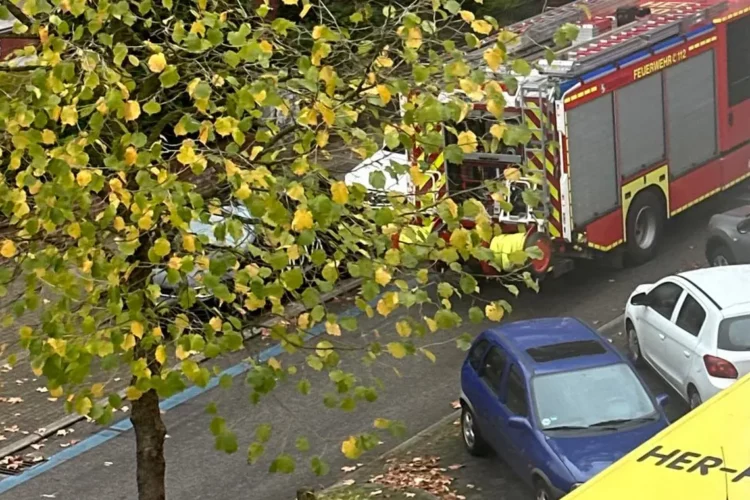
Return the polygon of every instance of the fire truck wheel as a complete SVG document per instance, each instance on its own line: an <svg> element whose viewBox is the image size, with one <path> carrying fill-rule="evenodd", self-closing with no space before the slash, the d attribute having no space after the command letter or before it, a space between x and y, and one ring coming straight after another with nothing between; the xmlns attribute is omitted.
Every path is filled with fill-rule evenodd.
<svg viewBox="0 0 750 500"><path fill-rule="evenodd" d="M536 232L529 235L524 244L524 248L528 248L536 246L542 254L542 257L538 259L532 260L528 270L535 279L543 279L549 270L552 259L553 250L552 243L549 237L543 233Z"/></svg>
<svg viewBox="0 0 750 500"><path fill-rule="evenodd" d="M635 264L642 264L653 258L662 236L665 218L665 210L663 201L655 192L648 190L637 195L629 209L626 223L627 235L627 251L629 259Z"/></svg>

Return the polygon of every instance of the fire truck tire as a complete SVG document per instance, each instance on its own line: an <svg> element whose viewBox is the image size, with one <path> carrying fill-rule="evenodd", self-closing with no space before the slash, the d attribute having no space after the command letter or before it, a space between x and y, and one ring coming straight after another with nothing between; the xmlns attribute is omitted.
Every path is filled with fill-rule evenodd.
<svg viewBox="0 0 750 500"><path fill-rule="evenodd" d="M529 271L534 278L540 280L544 278L549 270L552 261L553 251L552 243L549 237L543 233L536 232L529 235L524 244L524 250L535 246L542 252L542 257L539 259L532 260L528 268Z"/></svg>
<svg viewBox="0 0 750 500"><path fill-rule="evenodd" d="M663 234L665 215L665 209L663 200L657 193L651 190L646 190L636 196L628 211L626 223L626 243L628 258L634 264L638 265L651 260L654 256Z"/></svg>

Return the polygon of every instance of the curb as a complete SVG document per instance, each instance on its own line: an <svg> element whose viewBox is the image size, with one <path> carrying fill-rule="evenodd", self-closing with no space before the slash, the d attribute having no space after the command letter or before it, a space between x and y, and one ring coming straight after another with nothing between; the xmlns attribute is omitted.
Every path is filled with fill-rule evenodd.
<svg viewBox="0 0 750 500"><path fill-rule="evenodd" d="M66 428L86 418L77 414L69 414L34 432L20 439L0 448L0 458L12 455L54 434L59 430ZM285 318L273 317L259 323L258 328L269 328L286 318L292 317L302 313L306 310L305 306L297 301L288 305L285 310ZM321 296L321 301L325 303L341 295L359 287L362 282L362 278L344 280L339 287ZM242 331L243 340L248 341L259 335L254 328ZM198 363L204 362L207 358L201 353L192 358ZM117 393L121 398L125 398L125 389ZM99 402L106 403L108 398L104 398ZM172 367L173 371L178 367L179 363Z"/></svg>

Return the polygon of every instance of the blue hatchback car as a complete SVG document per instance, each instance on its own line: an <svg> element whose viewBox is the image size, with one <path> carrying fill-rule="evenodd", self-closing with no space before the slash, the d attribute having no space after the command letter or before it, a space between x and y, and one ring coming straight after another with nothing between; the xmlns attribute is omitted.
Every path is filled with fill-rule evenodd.
<svg viewBox="0 0 750 500"><path fill-rule="evenodd" d="M474 342L463 365L461 375L462 434L464 443L471 454L480 455L492 449L508 463L510 467L534 488L536 500L550 500L560 498L666 427L668 422L663 409L667 402L667 395L653 397L629 362L593 329L575 318L548 318L511 323L483 332Z"/></svg>

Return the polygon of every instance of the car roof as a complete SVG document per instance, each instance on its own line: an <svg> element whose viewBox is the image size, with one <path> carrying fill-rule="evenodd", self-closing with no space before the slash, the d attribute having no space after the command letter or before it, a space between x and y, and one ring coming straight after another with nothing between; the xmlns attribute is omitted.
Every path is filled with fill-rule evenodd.
<svg viewBox="0 0 750 500"><path fill-rule="evenodd" d="M615 349L590 327L578 319L569 317L554 317L519 321L502 325L489 330L485 334L511 351L518 361L529 375L544 374L613 364L623 361ZM593 352L589 349L581 349L579 354L546 360L537 354L544 352L547 347L558 346L562 349L568 346L590 346L592 342L598 343L603 349L598 352Z"/></svg>
<svg viewBox="0 0 750 500"><path fill-rule="evenodd" d="M711 299L719 308L724 309L743 303L750 303L750 265L734 265L732 266L723 266L698 269L680 273L676 276L681 277L696 287Z"/></svg>

